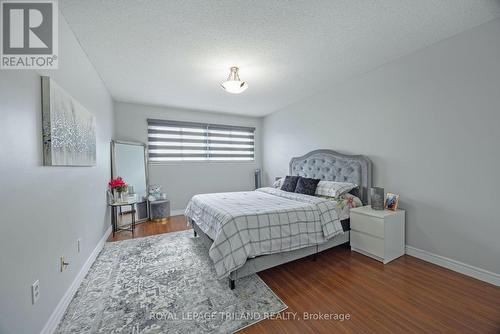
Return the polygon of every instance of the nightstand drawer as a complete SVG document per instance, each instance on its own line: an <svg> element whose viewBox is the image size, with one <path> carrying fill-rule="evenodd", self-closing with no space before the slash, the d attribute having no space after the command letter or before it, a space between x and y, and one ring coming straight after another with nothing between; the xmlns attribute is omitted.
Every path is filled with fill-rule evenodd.
<svg viewBox="0 0 500 334"><path fill-rule="evenodd" d="M351 229L356 231L365 233L382 238L384 238L384 220L379 218L374 217L352 212L350 218L350 223Z"/></svg>
<svg viewBox="0 0 500 334"><path fill-rule="evenodd" d="M384 258L384 240L367 234L355 231L350 231L350 241L351 247L367 252L381 258Z"/></svg>

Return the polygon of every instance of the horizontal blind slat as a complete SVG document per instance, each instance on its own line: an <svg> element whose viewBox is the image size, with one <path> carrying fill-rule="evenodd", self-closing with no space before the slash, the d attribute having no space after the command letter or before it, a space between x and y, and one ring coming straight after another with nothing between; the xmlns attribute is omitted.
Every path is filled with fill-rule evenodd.
<svg viewBox="0 0 500 334"><path fill-rule="evenodd" d="M201 158L193 157L152 157L151 156L150 161L155 162L178 161L208 161L210 160L206 157Z"/></svg>
<svg viewBox="0 0 500 334"><path fill-rule="evenodd" d="M213 157L254 157L253 153L249 154L240 154L236 155L232 154L212 154L211 153L210 158Z"/></svg>
<svg viewBox="0 0 500 334"><path fill-rule="evenodd" d="M227 148L223 147L219 147L215 148L210 146L207 150L206 146L200 146L196 147L190 146L163 146L159 147L154 147L149 150L153 152L158 152L158 150L182 150L186 151L191 150L203 150L212 152L225 151L239 151L252 152L255 150L252 148L241 148L229 147Z"/></svg>
<svg viewBox="0 0 500 334"><path fill-rule="evenodd" d="M252 161L255 159L252 157L242 157L220 158L212 157L214 158L192 157L156 157L149 159L153 162L177 161Z"/></svg>
<svg viewBox="0 0 500 334"><path fill-rule="evenodd" d="M149 145L152 149L161 148L190 148L195 149L204 148L208 147L204 144L200 143L192 143L172 142L153 142L155 143L150 142Z"/></svg>
<svg viewBox="0 0 500 334"><path fill-rule="evenodd" d="M179 137L175 138L163 137L148 137L148 142L152 143L153 142L175 142L198 143L207 143L207 139L189 138L183 138ZM236 145L242 144L253 145L255 141L251 140L234 139L236 140L227 139L229 140L208 140L208 144L238 144Z"/></svg>
<svg viewBox="0 0 500 334"><path fill-rule="evenodd" d="M203 132L192 131L186 130L179 130L179 131L167 129L148 129L148 134L177 134L196 135L204 135L205 137L205 133Z"/></svg>
<svg viewBox="0 0 500 334"><path fill-rule="evenodd" d="M158 153L154 153L152 152L148 154L151 157L207 157L207 154L172 154Z"/></svg>
<svg viewBox="0 0 500 334"><path fill-rule="evenodd" d="M160 154L158 155L167 154L176 154L180 155L185 154L203 154L207 155L209 151L208 151L204 149L184 149L178 150L172 149L174 150L166 149L153 149L149 151L152 153L150 154Z"/></svg>
<svg viewBox="0 0 500 334"><path fill-rule="evenodd" d="M194 122L176 121L163 120L153 119L148 119L148 125L157 126L174 126L189 127L193 127L206 128L208 124Z"/></svg>
<svg viewBox="0 0 500 334"><path fill-rule="evenodd" d="M174 142L193 143L202 143L206 145L206 139L187 139L163 138L149 137L148 140L149 143L162 142Z"/></svg>
<svg viewBox="0 0 500 334"><path fill-rule="evenodd" d="M180 134L149 134L148 137L153 138L163 138L169 140L178 139L182 139L201 140L206 140L206 136L202 134L195 134L183 135L179 133Z"/></svg>
<svg viewBox="0 0 500 334"><path fill-rule="evenodd" d="M254 139L254 134L243 135L225 134L216 134L208 133L208 137L209 139L214 138L214 139L223 138L239 138Z"/></svg>
<svg viewBox="0 0 500 334"><path fill-rule="evenodd" d="M253 138L245 137L239 137L235 136L231 137L227 136L218 136L208 137L201 134L184 134L178 133L174 134L158 133L150 134L149 133L148 138L158 138L168 140L168 141L173 140L207 140L211 142L227 142L231 141L238 142L253 142L254 140Z"/></svg>
<svg viewBox="0 0 500 334"><path fill-rule="evenodd" d="M195 143L180 141L158 141L151 142L150 140L149 145L155 148L167 147L174 147L176 146L186 148L192 148L207 147L207 143L201 143L193 142ZM221 144L213 143L209 143L208 146L210 148L220 149L229 148L235 148L254 149L253 143L249 143L227 144L228 143Z"/></svg>
<svg viewBox="0 0 500 334"><path fill-rule="evenodd" d="M255 130L256 129L252 127L232 126L228 125L224 125L208 124L208 128L211 130L228 130L237 131L254 132Z"/></svg>
<svg viewBox="0 0 500 334"><path fill-rule="evenodd" d="M209 136L237 136L250 137L254 137L254 132L238 131L223 131L219 130L215 131L215 130L210 129L207 131Z"/></svg>
<svg viewBox="0 0 500 334"><path fill-rule="evenodd" d="M228 161L232 160L237 161L253 161L254 159L254 157L238 157L235 156L231 157L211 157L208 159L206 160L211 161Z"/></svg>
<svg viewBox="0 0 500 334"><path fill-rule="evenodd" d="M157 153L151 152L149 157L207 157L207 155L202 153ZM240 154L236 155L232 154L215 154L212 156L217 157L254 157L253 153L248 153L246 154Z"/></svg>

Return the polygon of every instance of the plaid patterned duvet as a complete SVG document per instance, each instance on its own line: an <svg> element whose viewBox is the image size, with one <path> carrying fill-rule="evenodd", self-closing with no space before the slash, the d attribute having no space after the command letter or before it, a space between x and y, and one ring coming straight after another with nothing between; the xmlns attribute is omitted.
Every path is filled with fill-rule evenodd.
<svg viewBox="0 0 500 334"><path fill-rule="evenodd" d="M261 188L255 191L205 194L193 196L188 205L184 214L191 219L214 241L209 251L209 255L214 262L216 271L219 278L227 277L231 272L243 266L247 259L261 255L288 251L322 243L343 231L336 209L336 203L325 199L301 194L287 192L273 188Z"/></svg>

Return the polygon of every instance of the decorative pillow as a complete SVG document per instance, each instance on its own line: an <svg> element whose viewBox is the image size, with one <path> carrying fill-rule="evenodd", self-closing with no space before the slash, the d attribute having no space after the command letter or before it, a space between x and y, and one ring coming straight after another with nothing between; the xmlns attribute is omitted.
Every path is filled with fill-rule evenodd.
<svg viewBox="0 0 500 334"><path fill-rule="evenodd" d="M337 204L341 207L346 206L346 205L350 208L355 208L361 206L363 206L361 199L360 199L354 195L349 193L346 193L338 197L322 196L316 196L322 198L323 198L327 200L337 202Z"/></svg>
<svg viewBox="0 0 500 334"><path fill-rule="evenodd" d="M321 196L318 197L324 198L328 200L336 203L337 209L338 217L341 221L344 220L349 219L350 215L350 209L358 207L363 206L362 201L357 197L349 193L346 193L336 198L333 197Z"/></svg>
<svg viewBox="0 0 500 334"><path fill-rule="evenodd" d="M273 182L272 187L279 189L280 189L285 179L285 177L281 177L283 178L280 178L274 181L274 184Z"/></svg>
<svg viewBox="0 0 500 334"><path fill-rule="evenodd" d="M358 187L358 185L351 183L344 182L326 181L320 181L317 186L316 190L315 195L319 196L338 197Z"/></svg>
<svg viewBox="0 0 500 334"><path fill-rule="evenodd" d="M295 189L295 193L299 193L314 196L317 186L320 181L319 179L308 178L300 177L297 183L297 185Z"/></svg>
<svg viewBox="0 0 500 334"><path fill-rule="evenodd" d="M281 190L289 192L294 192L297 185L297 183L300 177L298 176L286 176L284 181L281 187Z"/></svg>

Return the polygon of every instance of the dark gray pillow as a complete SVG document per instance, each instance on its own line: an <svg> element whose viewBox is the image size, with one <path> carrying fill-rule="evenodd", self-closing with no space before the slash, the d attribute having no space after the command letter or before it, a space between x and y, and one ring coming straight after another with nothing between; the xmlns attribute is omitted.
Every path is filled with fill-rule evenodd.
<svg viewBox="0 0 500 334"><path fill-rule="evenodd" d="M298 181L300 177L298 176L286 176L284 181L281 187L281 190L289 192L295 192L295 191L297 184Z"/></svg>
<svg viewBox="0 0 500 334"><path fill-rule="evenodd" d="M319 179L308 178L300 177L298 181L296 186L295 193L299 193L314 196L316 191L317 186L320 181Z"/></svg>

